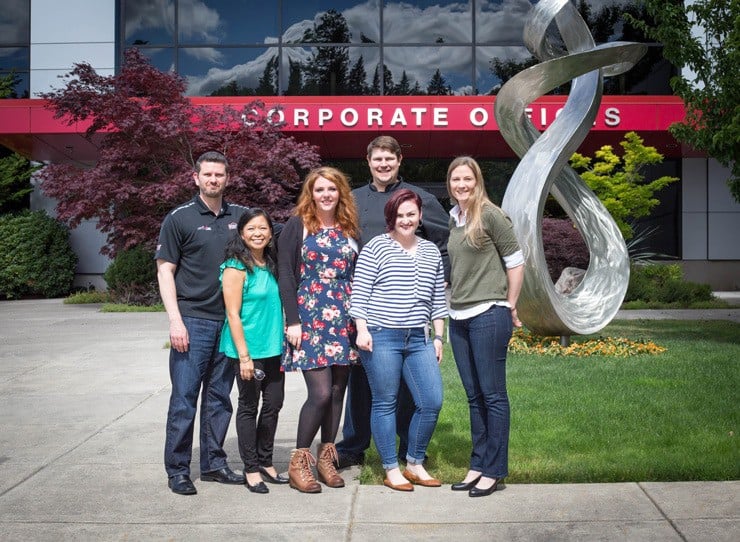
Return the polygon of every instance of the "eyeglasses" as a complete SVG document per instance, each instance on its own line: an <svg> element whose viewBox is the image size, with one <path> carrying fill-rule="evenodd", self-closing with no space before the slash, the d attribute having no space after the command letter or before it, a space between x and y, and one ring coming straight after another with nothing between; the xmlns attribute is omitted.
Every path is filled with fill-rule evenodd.
<svg viewBox="0 0 740 542"><path fill-rule="evenodd" d="M254 376L255 380L260 381L264 379L266 375L264 371L260 369L256 368L254 370Z"/></svg>

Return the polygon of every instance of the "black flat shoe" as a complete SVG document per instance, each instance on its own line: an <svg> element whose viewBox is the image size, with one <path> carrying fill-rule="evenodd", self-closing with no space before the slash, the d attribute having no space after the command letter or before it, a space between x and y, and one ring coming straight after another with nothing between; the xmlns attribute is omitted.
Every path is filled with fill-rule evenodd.
<svg viewBox="0 0 740 542"><path fill-rule="evenodd" d="M475 487L475 486L483 475L479 475L478 477L469 482L462 482L456 483L451 485L451 491L468 491Z"/></svg>
<svg viewBox="0 0 740 542"><path fill-rule="evenodd" d="M168 479L168 485L172 492L181 495L193 495L197 493L197 491L189 476L185 475L176 475Z"/></svg>
<svg viewBox="0 0 740 542"><path fill-rule="evenodd" d="M480 489L476 487L471 488L468 493L470 497L481 497L490 495L496 491L499 485L501 479L497 479L490 488L486 489Z"/></svg>
<svg viewBox="0 0 740 542"><path fill-rule="evenodd" d="M265 484L265 483L261 481L254 485L250 485L248 481L246 481L246 485L248 490L253 493L264 494L269 493L269 489Z"/></svg>
<svg viewBox="0 0 740 542"><path fill-rule="evenodd" d="M236 474L227 466L218 470L202 473L200 477L202 481L213 481L225 484L245 484L245 476Z"/></svg>
<svg viewBox="0 0 740 542"><path fill-rule="evenodd" d="M258 471L266 478L269 483L276 484L289 484L289 478L285 476L278 473L274 478L264 467L260 466Z"/></svg>

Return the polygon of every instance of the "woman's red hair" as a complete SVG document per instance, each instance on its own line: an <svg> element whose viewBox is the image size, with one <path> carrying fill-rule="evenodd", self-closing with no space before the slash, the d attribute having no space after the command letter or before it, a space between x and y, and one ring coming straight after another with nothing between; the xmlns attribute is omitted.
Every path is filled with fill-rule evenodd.
<svg viewBox="0 0 740 542"><path fill-rule="evenodd" d="M315 234L321 227L321 223L316 213L316 207L313 197L313 189L316 182L320 177L327 179L337 187L339 198L335 213L335 221L344 233L349 237L356 239L360 238L359 223L359 216L354 198L351 193L351 189L346 175L338 169L327 166L312 169L306 176L293 214L302 218L304 226L310 234Z"/></svg>

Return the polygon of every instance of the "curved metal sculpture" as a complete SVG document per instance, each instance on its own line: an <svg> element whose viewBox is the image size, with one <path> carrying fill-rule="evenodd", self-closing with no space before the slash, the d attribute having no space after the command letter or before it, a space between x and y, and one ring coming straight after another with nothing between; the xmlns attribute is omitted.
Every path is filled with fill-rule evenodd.
<svg viewBox="0 0 740 542"><path fill-rule="evenodd" d="M502 206L511 218L525 257L524 283L517 307L520 318L536 334L565 336L597 332L612 320L623 300L629 280L629 260L624 240L615 222L596 196L568 164L568 160L585 138L595 119L601 98L603 76L619 74L631 68L646 53L646 46L634 43L614 42L596 46L585 23L569 0L541 0L532 10L524 31L526 47L542 62L519 73L502 87L495 101L495 115L502 135L521 160L507 187ZM590 253L590 262L582 282L571 294L563 295L556 291L547 269L542 242L542 217L548 192L552 194L580 230ZM570 94L560 114L548 129L540 135L524 111L534 100L571 79L572 83ZM547 37L547 29L554 22L568 51L559 51Z"/></svg>

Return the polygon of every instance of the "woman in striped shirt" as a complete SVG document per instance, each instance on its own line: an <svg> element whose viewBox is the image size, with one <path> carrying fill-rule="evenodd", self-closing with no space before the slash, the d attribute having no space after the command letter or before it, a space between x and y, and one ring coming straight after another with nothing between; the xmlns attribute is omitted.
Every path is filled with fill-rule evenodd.
<svg viewBox="0 0 740 542"><path fill-rule="evenodd" d="M387 202L384 209L387 233L374 237L363 247L356 264L349 314L355 319L357 330L357 343L372 393L371 425L373 437L386 473L385 485L395 490L412 491L414 484L435 488L442 484L425 470L423 462L442 404L442 382L438 364L442 358L444 319L447 315L444 293L444 273L440 252L434 244L415 235L422 217L420 196L411 190L403 189L396 192ZM396 453L396 409L399 385L402 377L412 393L416 408L409 428L407 468L401 473ZM434 337L429 339L429 321L433 323Z"/></svg>

